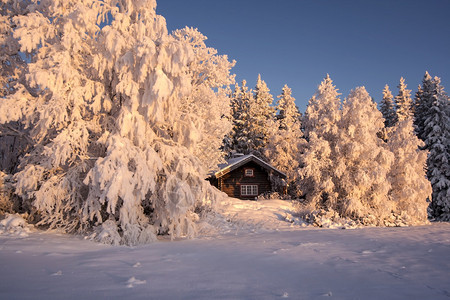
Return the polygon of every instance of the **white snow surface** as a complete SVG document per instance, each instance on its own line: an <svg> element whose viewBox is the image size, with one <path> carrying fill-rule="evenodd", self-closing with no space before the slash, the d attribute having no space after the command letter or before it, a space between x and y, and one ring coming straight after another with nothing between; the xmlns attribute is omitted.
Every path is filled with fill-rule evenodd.
<svg viewBox="0 0 450 300"><path fill-rule="evenodd" d="M294 209L292 202L278 200L248 201L229 199L221 205L216 214L201 225L203 235L195 239L170 241L164 240L143 246L131 247L105 245L74 236L59 233L30 230L15 216L9 223L8 233L4 230L0 236L0 299L278 299L282 298L307 299L450 299L450 223L434 223L426 226L391 228L326 229L314 228L299 221L292 213ZM26 235L20 234L20 228L26 231ZM10 231L16 222L16 231Z"/></svg>

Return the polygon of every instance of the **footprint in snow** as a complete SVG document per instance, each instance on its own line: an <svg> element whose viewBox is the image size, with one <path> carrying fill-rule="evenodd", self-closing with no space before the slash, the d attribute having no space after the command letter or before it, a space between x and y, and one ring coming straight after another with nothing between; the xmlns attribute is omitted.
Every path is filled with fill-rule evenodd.
<svg viewBox="0 0 450 300"><path fill-rule="evenodd" d="M136 285L145 284L146 282L146 280L140 280L136 279L134 276L130 278L127 282L127 286L128 288L132 288Z"/></svg>
<svg viewBox="0 0 450 300"><path fill-rule="evenodd" d="M62 271L60 270L55 273L51 274L51 276L61 276L62 275Z"/></svg>

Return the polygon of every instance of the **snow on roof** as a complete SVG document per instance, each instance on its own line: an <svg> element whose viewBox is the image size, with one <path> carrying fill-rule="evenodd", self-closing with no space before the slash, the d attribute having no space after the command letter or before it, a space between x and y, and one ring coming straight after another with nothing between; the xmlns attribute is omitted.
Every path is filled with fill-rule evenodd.
<svg viewBox="0 0 450 300"><path fill-rule="evenodd" d="M214 174L216 178L222 177L224 175L230 172L251 161L255 162L256 163L262 167L273 171L277 173L282 177L287 178L286 174L280 171L274 167L252 154L248 154L250 155L244 155L242 156L229 159L225 164L220 164L219 167L221 169Z"/></svg>

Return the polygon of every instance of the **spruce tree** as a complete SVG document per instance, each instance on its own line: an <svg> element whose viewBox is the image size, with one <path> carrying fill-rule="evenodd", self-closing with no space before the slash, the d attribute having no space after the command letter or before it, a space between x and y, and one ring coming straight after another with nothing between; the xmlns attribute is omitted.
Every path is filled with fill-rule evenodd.
<svg viewBox="0 0 450 300"><path fill-rule="evenodd" d="M301 154L303 153L306 143L301 130L300 112L295 104L295 98L293 98L291 89L286 84L282 90L282 94L277 97L279 98L277 107L278 113L274 126L270 126L271 130L269 136L268 142L264 152L270 163L282 172L286 173L288 181L288 194L294 198L298 198L301 194L299 183L298 169L301 165Z"/></svg>
<svg viewBox="0 0 450 300"><path fill-rule="evenodd" d="M423 90L421 85L419 84L412 103L411 110L414 117L414 122L415 120L416 112L418 103L420 102L420 98L421 98L423 94Z"/></svg>
<svg viewBox="0 0 450 300"><path fill-rule="evenodd" d="M273 97L270 93L270 90L265 82L261 79L261 75L258 76L255 88L253 101L250 102L250 115L251 121L248 125L252 128L250 130L252 133L252 153L262 158L263 158L263 153L266 146L268 137L270 124L273 122L275 115L275 109L272 107Z"/></svg>
<svg viewBox="0 0 450 300"><path fill-rule="evenodd" d="M385 120L385 122L384 120L385 127L391 127L393 126L395 122L396 116L395 108L393 100L393 96L390 90L388 85L385 85L384 89L383 90L383 98L382 98L380 110Z"/></svg>
<svg viewBox="0 0 450 300"><path fill-rule="evenodd" d="M307 204L314 208L323 208L327 207L327 203L336 201L337 195L335 189L334 165L335 161L333 157L339 130L338 124L341 117L341 102L338 91L333 84L329 74L325 78L321 83L313 97L309 101L303 120L303 124L306 140L309 142L301 159L304 167L300 169L300 185Z"/></svg>
<svg viewBox="0 0 450 300"><path fill-rule="evenodd" d="M263 159L264 149L266 146L269 134L269 130L274 119L275 110L271 105L273 98L265 82L258 76L255 92L247 87L247 83L244 79L240 88L237 84L234 92L231 96L233 130L232 134L230 152L246 154L253 154Z"/></svg>
<svg viewBox="0 0 450 300"><path fill-rule="evenodd" d="M422 224L427 221L427 198L431 193L431 186L426 177L426 173L425 169L427 156L426 151L419 149L424 143L415 136L412 117L407 118L399 121L394 127L392 132L389 137L388 147L394 155L394 160L388 177L391 188L389 194L390 198L393 203L392 209L395 218L390 222L394 225L399 224Z"/></svg>
<svg viewBox="0 0 450 300"><path fill-rule="evenodd" d="M430 207L432 217L441 220L450 221L450 100L444 89L439 83L439 78L435 78L436 88L436 93L433 98L425 123L424 134L426 146L429 152L427 161L428 169L427 175L432 185L432 201Z"/></svg>
<svg viewBox="0 0 450 300"><path fill-rule="evenodd" d="M387 196L389 189L387 182L387 176L392 160L392 154L386 149L383 141L377 135L384 127L383 118L375 103L369 95L364 87L358 87L350 92L349 96L344 100L342 108L342 116L339 122L339 131L333 157L335 164L334 172L335 191L337 196L334 202L330 201L328 207L338 212L340 216L359 221L365 224L384 225L383 221L391 214L391 208Z"/></svg>
<svg viewBox="0 0 450 300"><path fill-rule="evenodd" d="M436 88L439 80L441 80L437 77L433 79L427 71L426 71L422 81L422 85L416 94L414 105L415 109L414 114L414 123L416 130L417 135L422 141L426 141L426 137L424 133L425 129L425 123L431 108L432 104L436 99L435 99L437 92Z"/></svg>
<svg viewBox="0 0 450 300"><path fill-rule="evenodd" d="M247 83L244 79L241 84L240 91L236 85L236 87L232 101L232 119L233 125L232 152L246 154L251 154L254 147L253 141L254 141L253 133L251 130L252 125L251 108L254 101L253 96L253 91L247 87Z"/></svg>
<svg viewBox="0 0 450 300"><path fill-rule="evenodd" d="M313 97L309 101L303 120L303 124L305 132L305 136L309 138L311 132L315 132L317 137L322 138L328 141L334 141L338 130L337 124L340 118L340 112L341 102L339 98L340 94L334 85L328 73L324 80L322 81Z"/></svg>
<svg viewBox="0 0 450 300"><path fill-rule="evenodd" d="M292 92L290 88L286 85L282 88L282 93L278 97L279 99L277 105L277 109L278 113L276 119L279 120L281 130L282 129L288 130L295 127L296 125L300 124L301 114L298 109L295 103L295 98L292 97Z"/></svg>
<svg viewBox="0 0 450 300"><path fill-rule="evenodd" d="M406 119L412 116L412 112L411 107L412 107L411 90L408 90L403 77L401 77L400 82L398 86L399 91L397 96L395 97L396 109L396 118L395 122L401 121Z"/></svg>

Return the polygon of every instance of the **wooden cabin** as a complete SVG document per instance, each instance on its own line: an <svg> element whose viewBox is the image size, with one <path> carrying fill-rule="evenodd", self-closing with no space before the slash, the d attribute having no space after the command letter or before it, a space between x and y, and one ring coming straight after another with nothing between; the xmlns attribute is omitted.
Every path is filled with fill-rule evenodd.
<svg viewBox="0 0 450 300"><path fill-rule="evenodd" d="M245 155L229 159L226 164L219 166L220 170L216 172L211 180L212 184L231 197L243 199L255 199L259 195L271 192L277 192L284 195L286 188L286 175L269 164L253 155Z"/></svg>

